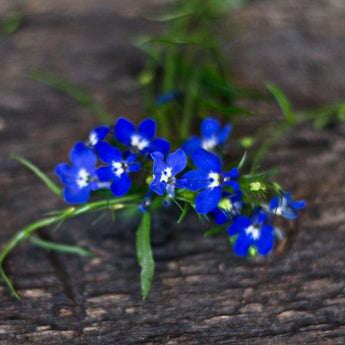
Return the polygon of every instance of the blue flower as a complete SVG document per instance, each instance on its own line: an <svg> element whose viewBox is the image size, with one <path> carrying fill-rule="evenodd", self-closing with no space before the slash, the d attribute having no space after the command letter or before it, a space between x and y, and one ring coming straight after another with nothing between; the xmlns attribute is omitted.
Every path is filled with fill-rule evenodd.
<svg viewBox="0 0 345 345"><path fill-rule="evenodd" d="M95 147L97 143L98 143L106 138L110 131L110 128L106 126L100 126L95 128L90 132L87 143L87 145L91 147Z"/></svg>
<svg viewBox="0 0 345 345"><path fill-rule="evenodd" d="M182 95L182 93L178 91L174 91L170 92L164 93L160 95L156 98L156 104L158 105L162 105L169 102L174 101L181 97Z"/></svg>
<svg viewBox="0 0 345 345"><path fill-rule="evenodd" d="M229 186L235 191L239 190L239 183L233 180L238 178L238 168L233 168L229 173L221 173L220 159L215 155L202 149L199 149L192 154L192 159L195 166L200 170L192 170L185 173L182 178L186 180L186 188L193 191L197 191L203 189L197 196L195 200L195 208L198 213L203 214L209 213L211 211L217 206L221 198L222 192L222 188L225 186Z"/></svg>
<svg viewBox="0 0 345 345"><path fill-rule="evenodd" d="M156 125L155 121L151 119L147 119L141 122L139 125L138 131L136 131L134 124L129 121L125 119L121 118L116 122L114 130L114 134L116 139L121 143L129 147L132 153L139 153L142 155L148 155L153 152L157 151L165 155L169 152L170 144L166 140L159 138L154 139L156 130Z"/></svg>
<svg viewBox="0 0 345 345"><path fill-rule="evenodd" d="M140 163L135 162L136 158L136 155L129 155L126 160L123 160L120 150L118 148L110 146L107 142L99 142L96 147L99 157L101 161L108 164L107 166L101 167L96 170L96 173L99 179L99 181L103 182L112 181L110 187L111 191L115 196L119 197L125 195L129 190L131 185L131 181L127 173L140 171Z"/></svg>
<svg viewBox="0 0 345 345"><path fill-rule="evenodd" d="M306 203L304 200L297 201L293 200L292 201L291 192L287 192L283 194L276 196L270 201L269 208L270 213L280 216L290 220L296 219L298 216L298 210L299 210L305 207Z"/></svg>
<svg viewBox="0 0 345 345"><path fill-rule="evenodd" d="M64 189L63 194L65 201L69 203L84 203L89 199L91 190L97 190L97 185L95 171L95 166L97 161L97 157L95 153L83 143L78 142L72 150L70 155L70 159L73 164L72 166L65 163L60 164L56 167L55 172L59 176L62 183L66 185Z"/></svg>
<svg viewBox="0 0 345 345"><path fill-rule="evenodd" d="M151 154L151 156L154 162L153 167L154 178L150 186L151 190L158 194L163 196L166 190L170 197L175 197L175 187L180 188L184 186L183 180L178 180L174 177L183 170L185 169L187 162L186 154L182 149L178 149L178 150L170 154L167 158L165 164L163 154L159 152L155 152Z"/></svg>
<svg viewBox="0 0 345 345"><path fill-rule="evenodd" d="M229 193L222 193L221 199L216 208L211 211L210 214L213 218L216 224L219 225L225 224L227 222L233 217L239 215L242 208L244 204L242 200L242 195L241 191L237 191L231 194Z"/></svg>
<svg viewBox="0 0 345 345"><path fill-rule="evenodd" d="M221 129L219 122L217 120L210 118L203 120L201 127L201 139L196 137L192 137L186 142L182 145L182 149L189 155L190 155L195 151L200 148L202 148L207 151L213 152L216 146L224 143L229 135L232 129L231 125L226 125Z"/></svg>
<svg viewBox="0 0 345 345"><path fill-rule="evenodd" d="M245 256L247 253L251 245L253 245L257 248L259 255L267 255L273 247L274 239L274 229L272 226L263 224L266 219L266 214L261 211L262 210L257 209L251 218L244 216L239 217L229 226L228 231L229 236L237 235L234 244L233 248L235 253L240 256Z"/></svg>

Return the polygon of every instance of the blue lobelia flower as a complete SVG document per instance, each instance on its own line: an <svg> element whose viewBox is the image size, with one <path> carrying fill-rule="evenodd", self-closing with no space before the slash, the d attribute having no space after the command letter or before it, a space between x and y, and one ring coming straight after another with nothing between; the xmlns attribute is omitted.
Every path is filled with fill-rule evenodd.
<svg viewBox="0 0 345 345"><path fill-rule="evenodd" d="M180 188L184 187L184 180L178 180L174 177L183 170L185 169L187 162L187 158L185 153L182 149L178 149L178 150L168 155L165 163L163 154L159 152L155 152L151 154L154 163L153 168L154 177L152 182L150 185L151 190L160 195L165 195L165 189L170 197L175 197L175 187Z"/></svg>
<svg viewBox="0 0 345 345"><path fill-rule="evenodd" d="M283 194L276 196L270 201L269 208L270 213L283 217L290 220L296 219L298 216L298 210L304 208L306 204L307 203L303 200L298 201L292 200L291 193L292 192L287 192Z"/></svg>
<svg viewBox="0 0 345 345"><path fill-rule="evenodd" d="M257 248L259 255L267 255L273 247L274 239L274 228L268 224L264 225L267 215L259 209L257 209L251 218L244 216L239 217L229 226L228 231L229 236L237 235L234 244L233 248L235 253L240 256L245 256L247 253L251 245L253 245Z"/></svg>
<svg viewBox="0 0 345 345"><path fill-rule="evenodd" d="M90 132L87 143L88 146L93 147L99 142L105 139L106 137L110 132L110 128L107 126L100 126L95 128Z"/></svg>
<svg viewBox="0 0 345 345"><path fill-rule="evenodd" d="M156 104L158 105L162 105L176 100L182 96L182 93L178 91L172 91L170 92L164 93L159 95L156 99Z"/></svg>
<svg viewBox="0 0 345 345"><path fill-rule="evenodd" d="M140 171L141 164L136 162L136 155L129 155L126 160L123 160L122 155L119 149L110 145L106 142L100 142L96 145L96 149L99 155L101 161L108 164L107 166L101 167L96 170L96 173L100 181L103 182L112 181L110 187L111 191L115 196L119 197L125 195L128 191L131 185L131 181L127 173Z"/></svg>
<svg viewBox="0 0 345 345"><path fill-rule="evenodd" d="M114 130L114 134L116 139L123 144L129 147L132 153L139 153L142 155L148 155L153 152L157 151L165 155L169 152L170 144L166 140L159 138L154 139L156 130L156 122L151 119L147 119L143 121L139 124L138 131L136 131L134 124L129 121L122 118L117 120Z"/></svg>
<svg viewBox="0 0 345 345"><path fill-rule="evenodd" d="M226 125L221 129L219 122L217 120L210 118L203 120L201 127L201 139L196 137L192 137L186 142L182 145L182 149L189 155L190 155L195 151L200 148L202 148L207 151L213 152L216 146L223 144L226 140L230 133L232 129L231 125Z"/></svg>
<svg viewBox="0 0 345 345"><path fill-rule="evenodd" d="M214 220L217 225L221 225L227 223L232 217L239 216L242 208L244 204L242 200L242 194L239 190L231 194L226 192L222 194L221 199L216 208L211 211L210 214Z"/></svg>
<svg viewBox="0 0 345 345"><path fill-rule="evenodd" d="M182 178L186 180L186 188L193 191L197 191L203 189L197 196L195 200L195 208L198 213L205 214L215 209L221 199L222 189L225 186L229 186L235 191L239 190L239 183L233 179L237 179L239 173L237 168L233 168L230 172L226 173L221 172L221 168L220 159L212 153L208 152L203 149L199 149L192 154L192 159L195 166L200 170L192 170L185 173Z"/></svg>
<svg viewBox="0 0 345 345"><path fill-rule="evenodd" d="M65 201L69 203L84 203L89 199L91 190L97 190L97 185L95 171L95 166L97 161L97 157L93 150L85 146L85 144L80 142L75 145L70 154L70 159L73 164L72 166L65 163L60 164L56 167L55 172L59 176L62 183L66 185L63 192Z"/></svg>

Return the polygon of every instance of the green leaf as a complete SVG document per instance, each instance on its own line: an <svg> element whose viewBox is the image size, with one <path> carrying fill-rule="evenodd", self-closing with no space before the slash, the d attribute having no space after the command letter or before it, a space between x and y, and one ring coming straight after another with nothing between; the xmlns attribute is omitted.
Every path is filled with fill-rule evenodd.
<svg viewBox="0 0 345 345"><path fill-rule="evenodd" d="M238 169L241 169L243 166L246 160L247 156L247 152L245 151L238 165L237 166Z"/></svg>
<svg viewBox="0 0 345 345"><path fill-rule="evenodd" d="M139 264L141 268L140 278L141 282L141 290L142 298L145 299L150 289L153 276L154 272L154 263L151 246L150 237L150 213L146 211L143 215L141 223L137 230L136 235L136 245L137 259Z"/></svg>
<svg viewBox="0 0 345 345"><path fill-rule="evenodd" d="M41 239L35 236L30 236L29 240L33 244L41 248L48 250L64 253L70 254L77 255L90 258L95 257L95 254L81 247L77 246L59 243L54 242Z"/></svg>
<svg viewBox="0 0 345 345"><path fill-rule="evenodd" d="M224 115L252 115L254 114L250 111L246 109L238 107L232 106L223 106L213 102L209 101L203 101L204 104L210 108Z"/></svg>
<svg viewBox="0 0 345 345"><path fill-rule="evenodd" d="M21 156L14 155L10 157L17 161L32 171L37 177L41 179L52 192L60 196L62 195L62 190L45 174L37 167L32 163Z"/></svg>
<svg viewBox="0 0 345 345"><path fill-rule="evenodd" d="M183 210L178 220L177 219L177 223L181 223L185 217L188 211L188 204L189 203L185 202Z"/></svg>
<svg viewBox="0 0 345 345"><path fill-rule="evenodd" d="M207 237L212 236L212 235L220 233L225 229L224 226L217 226L215 227L214 227L208 230L204 233L204 236Z"/></svg>
<svg viewBox="0 0 345 345"><path fill-rule="evenodd" d="M287 123L291 124L295 123L295 117L293 113L291 104L287 97L276 85L272 84L268 83L270 84L266 84L267 89L270 91L278 103L285 117Z"/></svg>

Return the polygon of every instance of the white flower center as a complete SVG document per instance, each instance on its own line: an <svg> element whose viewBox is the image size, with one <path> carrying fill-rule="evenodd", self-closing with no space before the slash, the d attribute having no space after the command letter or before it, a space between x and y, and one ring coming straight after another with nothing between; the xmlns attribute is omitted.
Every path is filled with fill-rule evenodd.
<svg viewBox="0 0 345 345"><path fill-rule="evenodd" d="M217 187L221 184L220 181L220 174L212 172L211 171L208 175L208 178L210 182L208 186L208 188L212 188Z"/></svg>
<svg viewBox="0 0 345 345"><path fill-rule="evenodd" d="M260 229L252 225L251 225L245 229L246 234L251 236L254 240L256 240L260 238Z"/></svg>
<svg viewBox="0 0 345 345"><path fill-rule="evenodd" d="M95 132L91 132L89 136L89 144L93 146L97 144L98 140L98 137L96 133Z"/></svg>
<svg viewBox="0 0 345 345"><path fill-rule="evenodd" d="M209 139L205 140L202 141L201 146L201 147L207 151L212 151L217 144L217 138L213 136Z"/></svg>
<svg viewBox="0 0 345 345"><path fill-rule="evenodd" d="M86 170L87 169L83 169L79 170L76 180L76 182L79 188L82 188L88 186L89 182L90 175L89 174Z"/></svg>
<svg viewBox="0 0 345 345"><path fill-rule="evenodd" d="M124 167L125 168L123 163L114 161L113 160L112 165L113 172L117 177L121 177L121 176L125 171Z"/></svg>
<svg viewBox="0 0 345 345"><path fill-rule="evenodd" d="M171 167L167 167L166 169L162 171L160 179L160 182L163 182L168 183L172 176L172 169Z"/></svg>
<svg viewBox="0 0 345 345"><path fill-rule="evenodd" d="M137 134L133 134L131 137L131 146L139 149L139 151L141 151L146 148L149 144L149 141L146 139Z"/></svg>
<svg viewBox="0 0 345 345"><path fill-rule="evenodd" d="M278 215L276 216L281 216L283 212L283 211L288 205L287 201L283 198L282 198L279 203L277 208L274 210L274 214Z"/></svg>

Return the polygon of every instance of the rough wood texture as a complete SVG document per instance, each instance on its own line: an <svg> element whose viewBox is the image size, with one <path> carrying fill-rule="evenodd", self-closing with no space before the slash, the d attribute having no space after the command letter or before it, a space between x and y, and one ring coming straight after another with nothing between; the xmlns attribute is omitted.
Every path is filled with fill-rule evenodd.
<svg viewBox="0 0 345 345"><path fill-rule="evenodd" d="M267 158L265 166L281 166L280 182L308 201L308 207L295 227L287 250L265 259L245 260L236 257L231 253L225 237L203 238L203 229L193 226L193 219L187 224L166 226L164 219L157 219L157 229L168 232L169 241L156 237L154 250L156 269L152 290L145 301L140 300L139 269L136 263L133 231L131 227L112 224L108 218L93 226L89 216L67 222L55 233L45 232L53 238L83 245L99 254L98 258L90 260L64 255L51 254L24 244L7 259L6 268L24 299L17 303L2 285L0 301L0 344L81 344L85 345L126 344L345 344L345 270L344 266L345 220L344 206L345 198L345 125L315 133L307 123L284 138ZM25 0L20 2L27 16L22 29L0 41L0 137L1 243L5 242L17 229L41 217L44 212L64 206L62 202L48 192L32 174L8 158L9 153L21 154L36 163L52 177L55 163L66 160L70 148L75 141L86 136L89 130L97 121L88 110L80 108L70 98L27 78L26 73L33 67L41 67L61 75L85 87L113 112L135 118L141 109L134 77L141 66L142 55L129 43L137 34L157 30L157 26L138 18L146 11L156 9L164 2L151 0L136 2L138 6L121 0L55 1ZM266 79L278 82L300 107L341 99L345 94L345 21L345 6L342 0L302 0L278 1L259 0L251 2L228 19L240 26L239 38L225 47L238 80L247 85L261 86ZM16 1L1 0L0 13L2 19L15 5Z"/></svg>

